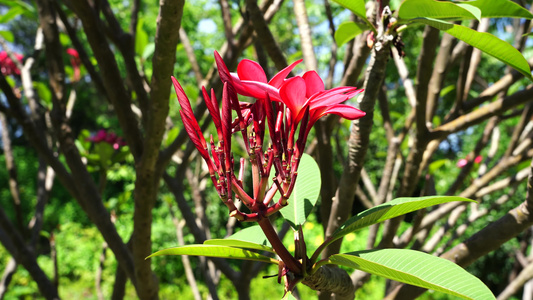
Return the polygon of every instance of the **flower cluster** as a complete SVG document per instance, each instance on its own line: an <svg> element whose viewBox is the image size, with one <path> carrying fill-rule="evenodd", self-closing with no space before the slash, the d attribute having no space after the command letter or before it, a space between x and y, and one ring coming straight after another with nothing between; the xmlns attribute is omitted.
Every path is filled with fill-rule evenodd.
<svg viewBox="0 0 533 300"><path fill-rule="evenodd" d="M458 161L456 165L457 167L461 168L465 167L468 163L469 162L468 158L463 158ZM482 156L478 156L474 159L474 163L477 164L481 163L483 159L483 157Z"/></svg>
<svg viewBox="0 0 533 300"><path fill-rule="evenodd" d="M18 69L16 65L9 56L6 51L1 51L0 54L0 72L5 76L11 75L13 74L20 75L20 70ZM14 54L17 60L21 61L22 63L23 58L23 54Z"/></svg>
<svg viewBox="0 0 533 300"><path fill-rule="evenodd" d="M241 221L257 221L278 211L285 206L295 184L299 162L304 149L309 132L314 123L326 114L335 114L350 120L354 120L363 117L365 113L351 106L340 104L363 91L352 87L340 87L325 91L323 82L315 71L306 72L303 76L287 77L300 60L287 67L268 80L262 67L256 62L245 59L240 62L236 73L230 73L219 54L215 51L215 59L223 85L221 108L213 90L209 92L202 87L202 94L217 131L218 144L212 136L207 142L194 115L189 101L179 82L172 77L178 100L181 106L180 115L189 136L207 164L213 182L221 199L229 207L230 215ZM234 157L231 151L231 136L241 133L252 169L253 191L251 195L246 192L243 183L243 175L245 171L245 158L239 158L240 166L238 176L234 172ZM243 213L236 208L232 194L249 208L250 213ZM238 101L238 94L257 99L252 103ZM268 130L269 146L265 148L265 134ZM272 180L273 184L269 184L271 169L275 173ZM276 202L273 198L279 190L281 196Z"/></svg>
<svg viewBox="0 0 533 300"><path fill-rule="evenodd" d="M100 129L96 134L86 139L94 143L99 143L104 142L109 144L112 145L113 149L117 150L121 147L126 145L126 143L123 138L118 136L114 133L112 132L108 132L104 129Z"/></svg>

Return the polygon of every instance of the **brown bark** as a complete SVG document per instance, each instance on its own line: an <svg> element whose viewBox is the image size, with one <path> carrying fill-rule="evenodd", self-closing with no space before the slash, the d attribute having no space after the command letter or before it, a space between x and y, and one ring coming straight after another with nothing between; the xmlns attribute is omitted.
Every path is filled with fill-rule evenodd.
<svg viewBox="0 0 533 300"><path fill-rule="evenodd" d="M355 193L355 188L360 176L369 142L369 138L373 122L373 114L376 101L385 73L385 69L389 56L389 41L386 39L380 40L378 39L372 53L371 60L368 67L364 86L365 92L359 106L362 111L366 112L366 116L353 122L349 144L349 149L348 160L344 168L332 205L328 224L325 236L330 237L338 227L347 220L350 215ZM338 252L341 242L340 240L326 248L323 257L327 257Z"/></svg>
<svg viewBox="0 0 533 300"><path fill-rule="evenodd" d="M25 244L23 239L8 218L3 209L0 209L0 241L15 259L17 263L22 265L30 274L30 275L37 284L38 287L43 296L47 299L59 299L59 297L57 289L39 266L33 253Z"/></svg>

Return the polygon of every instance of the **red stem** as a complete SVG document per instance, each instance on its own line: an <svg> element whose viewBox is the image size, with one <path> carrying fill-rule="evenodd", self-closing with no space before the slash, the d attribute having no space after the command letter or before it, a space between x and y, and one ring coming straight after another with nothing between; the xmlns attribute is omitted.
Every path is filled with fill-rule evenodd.
<svg viewBox="0 0 533 300"><path fill-rule="evenodd" d="M270 221L269 218L265 217L259 220L258 223L277 254L285 264L292 273L297 274L302 274L302 267L301 263L292 256L279 238Z"/></svg>

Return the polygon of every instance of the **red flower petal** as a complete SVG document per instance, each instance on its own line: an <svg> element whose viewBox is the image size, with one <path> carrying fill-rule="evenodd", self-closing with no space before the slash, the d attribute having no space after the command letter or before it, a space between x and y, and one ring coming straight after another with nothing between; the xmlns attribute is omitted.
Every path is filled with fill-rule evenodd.
<svg viewBox="0 0 533 300"><path fill-rule="evenodd" d="M265 93L268 93L272 100L281 101L280 95L278 89L266 83L255 81L246 81L242 80L241 83L247 94L255 98L265 98ZM242 93L241 93L241 95L247 95Z"/></svg>
<svg viewBox="0 0 533 300"><path fill-rule="evenodd" d="M349 120L353 120L358 119L366 115L366 113L352 106L348 105L340 104L332 106L325 106L313 108L313 110L311 113L310 124L314 124L318 119L327 114L335 114L341 117Z"/></svg>
<svg viewBox="0 0 533 300"><path fill-rule="evenodd" d="M280 88L280 87L284 82L285 79L295 66L303 61L303 59L301 59L296 61L276 74L268 83L272 86L276 88Z"/></svg>
<svg viewBox="0 0 533 300"><path fill-rule="evenodd" d="M324 91L325 87L324 84L322 80L317 73L313 70L314 71L309 71L305 73L302 77L305 81L306 87L306 97L310 97L316 93L322 91Z"/></svg>
<svg viewBox="0 0 533 300"><path fill-rule="evenodd" d="M68 55L72 56L76 58L79 58L79 54L77 50L73 48L69 48L66 50L67 54L70 54Z"/></svg>
<svg viewBox="0 0 533 300"><path fill-rule="evenodd" d="M297 117L302 109L307 103L307 97L305 96L306 90L306 85L304 79L300 77L294 77L287 80L280 88L279 92L282 102L290 109L293 120L297 121Z"/></svg>
<svg viewBox="0 0 533 300"><path fill-rule="evenodd" d="M237 73L240 80L257 81L267 83L267 78L263 69L257 62L247 59L243 59L238 65L237 69Z"/></svg>

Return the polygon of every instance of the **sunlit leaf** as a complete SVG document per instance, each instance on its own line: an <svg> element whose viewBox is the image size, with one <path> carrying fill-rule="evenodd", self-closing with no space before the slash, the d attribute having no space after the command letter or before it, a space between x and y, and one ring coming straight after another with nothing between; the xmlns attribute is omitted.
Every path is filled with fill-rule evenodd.
<svg viewBox="0 0 533 300"><path fill-rule="evenodd" d="M142 53L142 59L146 60L151 56L152 56L155 50L155 43L150 43L148 44L147 44Z"/></svg>
<svg viewBox="0 0 533 300"><path fill-rule="evenodd" d="M480 19L481 15L480 10L472 6L460 6L451 2L447 2L431 0L405 0L398 9L398 18L405 20L421 17L430 18L450 20L473 19Z"/></svg>
<svg viewBox="0 0 533 300"><path fill-rule="evenodd" d="M349 219L341 226L336 230L332 236L333 241L351 232L401 215L424 208L439 204L456 201L460 201L475 202L475 201L461 197L451 196L430 196L426 197L412 197L398 198L364 211Z"/></svg>
<svg viewBox="0 0 533 300"><path fill-rule="evenodd" d="M272 249L272 247L270 243L262 230L259 225L255 225L243 229L235 233L226 239L237 240L262 245Z"/></svg>
<svg viewBox="0 0 533 300"><path fill-rule="evenodd" d="M143 26L144 22L144 18L140 18L137 25L135 43L135 51L137 55L142 56L146 47L148 44L148 35L144 29Z"/></svg>
<svg viewBox="0 0 533 300"><path fill-rule="evenodd" d="M437 160L431 163L428 168L428 173L430 174L434 174L436 170L437 170L443 166L444 165L445 165L448 160L449 159L440 159L442 160Z"/></svg>
<svg viewBox="0 0 533 300"><path fill-rule="evenodd" d="M300 164L298 170L298 174L295 186L288 200L288 205L279 211L294 229L300 225L304 224L308 215L310 214L318 199L321 185L320 170L317 164L311 156L304 154L301 158Z"/></svg>
<svg viewBox="0 0 533 300"><path fill-rule="evenodd" d="M0 36L1 36L8 42L13 43L14 41L14 36L12 32L11 31L7 31L3 30L1 31L0 32Z"/></svg>
<svg viewBox="0 0 533 300"><path fill-rule="evenodd" d="M356 15L361 18L366 19L366 14L365 1L363 0L333 0L337 3L350 10Z"/></svg>
<svg viewBox="0 0 533 300"><path fill-rule="evenodd" d="M523 7L516 3L512 1L506 0L477 0L468 2L468 4L476 7L481 10L482 17L487 18L498 18L503 17L518 18L533 19L533 14Z"/></svg>
<svg viewBox="0 0 533 300"><path fill-rule="evenodd" d="M257 261L278 264L278 261L274 259L249 250L226 246L210 245L200 245L197 244L193 245L189 245L161 250L154 253L147 257L148 258L166 255L181 255L198 256L215 257Z"/></svg>
<svg viewBox="0 0 533 300"><path fill-rule="evenodd" d="M533 81L530 68L528 62L518 50L508 43L500 39L489 33L482 32L478 32L465 26L454 24L439 20L427 18L418 18L411 20L412 22L421 23L429 25L447 33L475 47L514 68L528 78Z"/></svg>
<svg viewBox="0 0 533 300"><path fill-rule="evenodd" d="M25 9L23 7L19 6L14 6L6 12L1 15L0 18L0 24L2 23L6 23L21 15L25 12Z"/></svg>
<svg viewBox="0 0 533 300"><path fill-rule="evenodd" d="M369 27L363 24L350 21L340 24L339 26L335 32L334 38L338 46L340 46L344 44L354 38L365 30Z"/></svg>
<svg viewBox="0 0 533 300"><path fill-rule="evenodd" d="M205 240L204 245L216 245L232 247L238 248L251 249L271 252L275 253L274 249L260 244L250 242L231 239L211 239L206 241Z"/></svg>
<svg viewBox="0 0 533 300"><path fill-rule="evenodd" d="M365 1L363 0L332 0L344 7L350 10L364 22L367 24L367 28L369 28L373 31L375 32L376 30L372 23L367 19L366 14Z"/></svg>
<svg viewBox="0 0 533 300"><path fill-rule="evenodd" d="M417 251L404 249L381 249L332 255L328 260L334 264L349 267L397 281L449 294L466 299L479 300L485 300L496 299L491 292L480 280L459 266L450 261L432 255Z"/></svg>

